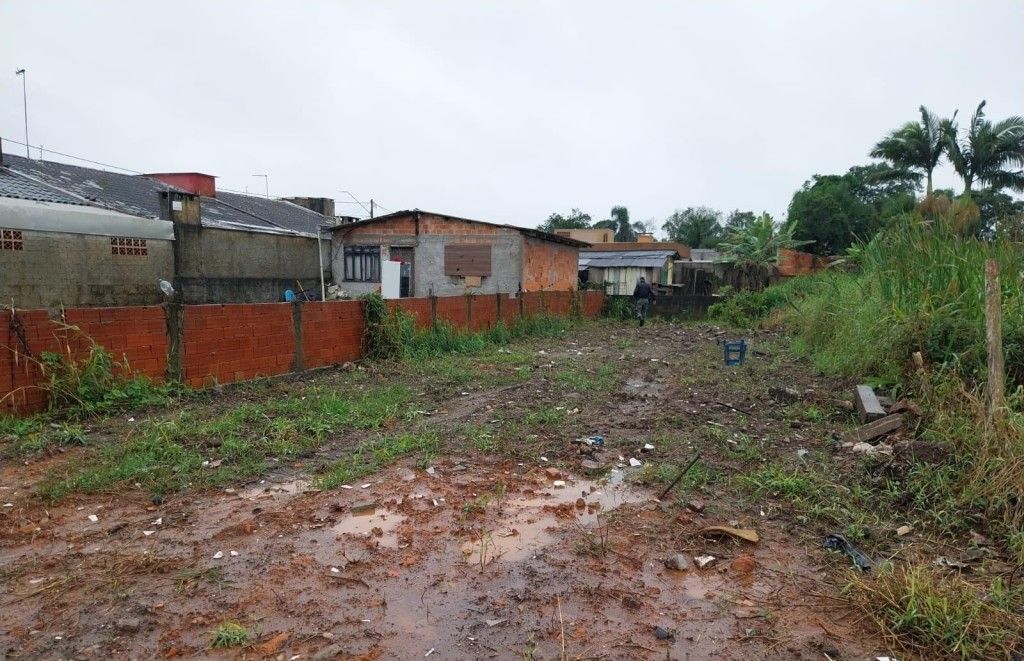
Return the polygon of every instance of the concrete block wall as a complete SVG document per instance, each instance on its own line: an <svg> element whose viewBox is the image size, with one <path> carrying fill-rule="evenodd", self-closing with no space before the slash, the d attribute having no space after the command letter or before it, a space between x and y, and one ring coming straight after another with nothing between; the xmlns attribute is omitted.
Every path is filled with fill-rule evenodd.
<svg viewBox="0 0 1024 661"><path fill-rule="evenodd" d="M47 310L0 310L0 413L26 414L46 408L45 392L38 386L45 380L37 362L43 351L58 352L76 361L86 357L93 342L102 346L133 372L158 380L170 377L195 388L234 382L356 360L362 356L365 331L362 304L358 301L129 307L123 308L74 308L66 310L62 318L53 319ZM495 326L500 319L510 324L521 318L543 314L567 315L573 310L573 296L579 296L579 310L588 317L599 316L605 296L600 292L530 292L518 297L492 295L407 299L388 302L390 307L403 309L415 318L420 329L444 321L459 329L483 330Z"/></svg>
<svg viewBox="0 0 1024 661"><path fill-rule="evenodd" d="M147 238L145 255L116 255L111 253L111 237L57 232L44 232L24 230L22 250L0 250L0 301L23 309L72 307L89 305L110 306L125 306L159 304L164 298L157 285L160 279L172 280L174 273L173 241Z"/></svg>

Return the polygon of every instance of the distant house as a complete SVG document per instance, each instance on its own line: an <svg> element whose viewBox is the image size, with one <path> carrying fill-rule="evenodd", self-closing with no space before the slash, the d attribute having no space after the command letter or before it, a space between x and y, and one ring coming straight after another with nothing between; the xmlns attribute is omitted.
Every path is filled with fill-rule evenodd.
<svg viewBox="0 0 1024 661"><path fill-rule="evenodd" d="M614 236L614 230L607 228L582 228L580 229L559 229L555 230L555 234L563 237L570 238L592 244L603 243L611 243L615 241Z"/></svg>
<svg viewBox="0 0 1024 661"><path fill-rule="evenodd" d="M648 282L657 285L671 286L673 279L673 265L680 256L677 250L671 249L625 250L595 250L587 249L580 252L579 265L580 279L593 287L599 287L609 295L631 295L640 278L644 277Z"/></svg>
<svg viewBox="0 0 1024 661"><path fill-rule="evenodd" d="M157 284L161 278L173 283L180 301L190 303L281 301L285 289L319 289L323 267L328 267L328 242L319 240L320 227L333 221L333 201L322 198L295 198L293 202L215 190L215 177L198 172L130 175L0 153L0 232L9 239L0 244L0 300L23 308L38 307L153 304L165 300Z"/></svg>
<svg viewBox="0 0 1024 661"><path fill-rule="evenodd" d="M380 291L387 297L460 295L470 293L512 293L520 291L571 290L577 287L578 251L586 243L537 230L458 217L415 209L333 227L331 266L335 283L351 295Z"/></svg>

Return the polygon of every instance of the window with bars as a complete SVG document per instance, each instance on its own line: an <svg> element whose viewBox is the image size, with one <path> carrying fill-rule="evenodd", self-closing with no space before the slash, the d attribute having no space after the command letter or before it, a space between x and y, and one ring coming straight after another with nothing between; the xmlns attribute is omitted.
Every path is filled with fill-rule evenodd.
<svg viewBox="0 0 1024 661"><path fill-rule="evenodd" d="M9 229L0 229L0 250L4 250L19 251L23 250L23 238L22 231Z"/></svg>
<svg viewBox="0 0 1024 661"><path fill-rule="evenodd" d="M112 255L136 256L144 256L148 255L148 250L146 240L126 237L111 237L110 242Z"/></svg>
<svg viewBox="0 0 1024 661"><path fill-rule="evenodd" d="M349 246L344 248L344 280L359 282L380 282L380 246Z"/></svg>

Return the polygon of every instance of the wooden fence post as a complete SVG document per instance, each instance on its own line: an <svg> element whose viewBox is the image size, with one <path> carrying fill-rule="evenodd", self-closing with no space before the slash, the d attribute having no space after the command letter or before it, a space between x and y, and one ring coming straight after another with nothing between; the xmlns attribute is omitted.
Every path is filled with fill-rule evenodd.
<svg viewBox="0 0 1024 661"><path fill-rule="evenodd" d="M986 339L988 358L988 415L991 423L998 423L1003 418L1005 401L1005 383L1004 360L1002 345L1000 269L997 260L989 259L985 264Z"/></svg>

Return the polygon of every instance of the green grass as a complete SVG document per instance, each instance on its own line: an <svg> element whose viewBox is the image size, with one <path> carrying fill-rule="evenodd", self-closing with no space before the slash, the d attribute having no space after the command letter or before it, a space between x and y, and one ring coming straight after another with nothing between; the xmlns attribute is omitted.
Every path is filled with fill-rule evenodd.
<svg viewBox="0 0 1024 661"><path fill-rule="evenodd" d="M1012 658L1024 641L1024 590L1019 586L1011 589L998 577L986 585L967 581L956 574L948 574L926 567L898 567L887 564L880 568L875 578L865 578L856 582L857 598L891 640L908 652L927 658L993 659L998 658Z"/></svg>
<svg viewBox="0 0 1024 661"><path fill-rule="evenodd" d="M294 459L321 445L328 435L346 430L374 430L399 420L411 418L411 391L402 384L365 388L361 393L348 395L323 386L305 390L305 394L259 402L246 402L216 417L206 419L201 411L186 411L172 418L143 424L138 431L121 442L104 445L82 465L68 466L52 474L38 488L39 494L51 501L58 501L73 492L95 493L110 490L125 483L138 484L141 488L158 495L177 491L236 483L265 473L275 461Z"/></svg>
<svg viewBox="0 0 1024 661"><path fill-rule="evenodd" d="M636 484L647 486L669 486L678 476L685 464L649 462L629 475L629 481ZM674 489L677 499L685 499L698 490L718 481L720 477L719 471L714 466L698 460L690 469Z"/></svg>
<svg viewBox="0 0 1024 661"><path fill-rule="evenodd" d="M556 426L562 424L566 418L566 412L563 408L548 406L541 406L528 411L524 417L523 420L527 427L541 427Z"/></svg>
<svg viewBox="0 0 1024 661"><path fill-rule="evenodd" d="M420 453L424 464L428 463L440 447L440 439L436 431L420 431L381 437L364 443L341 459L334 462L322 470L316 481L318 487L324 489L332 489L344 484L348 484L361 477L378 471L402 457L415 453Z"/></svg>
<svg viewBox="0 0 1024 661"><path fill-rule="evenodd" d="M599 367L595 370L576 365L569 366L555 372L553 376L555 381L576 392L599 392L613 390L618 381L615 366L606 364Z"/></svg>
<svg viewBox="0 0 1024 661"><path fill-rule="evenodd" d="M211 647L216 648L226 648L243 646L249 643L252 637L251 632L245 627L235 622L224 622L218 626L214 632Z"/></svg>

